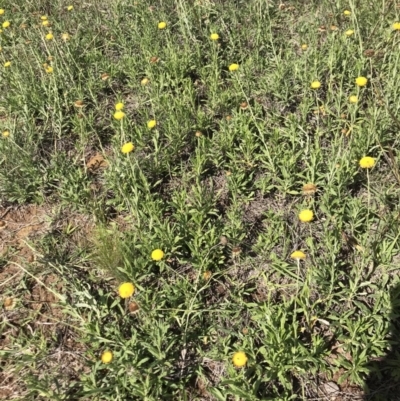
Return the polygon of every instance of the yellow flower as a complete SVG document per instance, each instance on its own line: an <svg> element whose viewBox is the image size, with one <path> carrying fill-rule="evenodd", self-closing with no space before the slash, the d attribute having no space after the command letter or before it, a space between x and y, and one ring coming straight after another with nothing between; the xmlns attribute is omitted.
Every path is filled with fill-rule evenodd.
<svg viewBox="0 0 400 401"><path fill-rule="evenodd" d="M354 95L351 95L349 98L349 102L354 104L358 102L358 97Z"/></svg>
<svg viewBox="0 0 400 401"><path fill-rule="evenodd" d="M53 73L53 67L49 66L48 66L46 67L45 68L45 72L49 74Z"/></svg>
<svg viewBox="0 0 400 401"><path fill-rule="evenodd" d="M113 358L113 355L111 351L107 350L108 351L103 352L101 356L101 361L105 364L107 364L111 362Z"/></svg>
<svg viewBox="0 0 400 401"><path fill-rule="evenodd" d="M41 15L41 20L44 21L45 21L49 18L45 15L43 15L42 17Z"/></svg>
<svg viewBox="0 0 400 401"><path fill-rule="evenodd" d="M145 77L145 79L144 77L141 81L141 85L144 86L148 84L149 83L149 79Z"/></svg>
<svg viewBox="0 0 400 401"><path fill-rule="evenodd" d="M4 63L4 67L6 68L10 67L11 63L11 61L7 61Z"/></svg>
<svg viewBox="0 0 400 401"><path fill-rule="evenodd" d="M160 249L154 249L151 254L151 258L155 261L161 261L164 256L164 252Z"/></svg>
<svg viewBox="0 0 400 401"><path fill-rule="evenodd" d="M306 44L302 44L301 47L301 49L305 51L306 49L307 51L308 45Z"/></svg>
<svg viewBox="0 0 400 401"><path fill-rule="evenodd" d="M357 86L362 87L366 85L368 81L367 78L360 76L356 78L355 82Z"/></svg>
<svg viewBox="0 0 400 401"><path fill-rule="evenodd" d="M10 136L10 132L7 130L3 131L2 134L3 138L6 138Z"/></svg>
<svg viewBox="0 0 400 401"><path fill-rule="evenodd" d="M52 33L50 31L47 35L46 33L45 39L46 37L46 40L51 41L49 40L53 40L54 37Z"/></svg>
<svg viewBox="0 0 400 401"><path fill-rule="evenodd" d="M300 221L305 222L311 222L313 219L313 212L310 210L306 210L308 209L300 211L298 218L299 216Z"/></svg>
<svg viewBox="0 0 400 401"><path fill-rule="evenodd" d="M319 89L321 87L321 83L318 81L314 81L310 83L312 84L310 85L312 89Z"/></svg>
<svg viewBox="0 0 400 401"><path fill-rule="evenodd" d="M151 120L147 122L147 127L150 129L154 128L157 124L156 120Z"/></svg>
<svg viewBox="0 0 400 401"><path fill-rule="evenodd" d="M17 303L17 300L15 298L11 297L8 297L4 299L3 304L4 309L9 311L14 309Z"/></svg>
<svg viewBox="0 0 400 401"><path fill-rule="evenodd" d="M165 29L167 25L166 22L162 21L163 22L159 22L158 25L158 29Z"/></svg>
<svg viewBox="0 0 400 401"><path fill-rule="evenodd" d="M298 260L304 260L306 258L306 254L303 252L299 250L295 251L289 256L293 259Z"/></svg>
<svg viewBox="0 0 400 401"><path fill-rule="evenodd" d="M219 39L219 35L217 33L213 33L210 35L210 39L214 41L217 41Z"/></svg>
<svg viewBox="0 0 400 401"><path fill-rule="evenodd" d="M134 150L134 146L132 142L127 142L129 143L125 143L121 148L121 152L125 154L127 154L133 151Z"/></svg>
<svg viewBox="0 0 400 401"><path fill-rule="evenodd" d="M354 30L348 29L350 30L345 31L345 35L348 36L348 37L353 35L354 34Z"/></svg>
<svg viewBox="0 0 400 401"><path fill-rule="evenodd" d="M124 298L128 298L132 296L135 290L135 288L133 284L129 282L124 282L126 283L123 283L119 286L118 291L120 297L126 299Z"/></svg>
<svg viewBox="0 0 400 401"><path fill-rule="evenodd" d="M122 111L116 111L113 116L116 120L121 120L125 117L125 113Z"/></svg>
<svg viewBox="0 0 400 401"><path fill-rule="evenodd" d="M350 16L351 15L351 11L347 10L344 10L343 13L345 16Z"/></svg>
<svg viewBox="0 0 400 401"><path fill-rule="evenodd" d="M3 28L5 29L9 27L10 26L10 22L8 21L4 21L2 25Z"/></svg>
<svg viewBox="0 0 400 401"><path fill-rule="evenodd" d="M4 9L0 9L0 15L2 15L6 12L5 11Z"/></svg>
<svg viewBox="0 0 400 401"><path fill-rule="evenodd" d="M207 281L211 278L212 274L213 273L209 270L208 270L204 272L203 275L203 279Z"/></svg>
<svg viewBox="0 0 400 401"><path fill-rule="evenodd" d="M122 102L118 102L115 106L115 110L118 111L122 110L124 108L124 104Z"/></svg>
<svg viewBox="0 0 400 401"><path fill-rule="evenodd" d="M44 20L43 22L42 20L42 25L46 27L50 25L50 22L48 20Z"/></svg>
<svg viewBox="0 0 400 401"><path fill-rule="evenodd" d="M400 22L396 22L395 23L394 22L392 26L393 30L395 30L400 31Z"/></svg>
<svg viewBox="0 0 400 401"><path fill-rule="evenodd" d="M232 359L234 366L238 367L242 367L245 365L246 365L248 359L245 353L241 351L237 351L239 352L235 352Z"/></svg>
<svg viewBox="0 0 400 401"><path fill-rule="evenodd" d="M61 36L61 37L63 41L68 41L70 39L70 35L67 33L63 33Z"/></svg>
<svg viewBox="0 0 400 401"><path fill-rule="evenodd" d="M361 158L359 162L360 167L364 169L368 169L374 167L375 163L375 159L371 157L367 156L366 156L362 158Z"/></svg>
<svg viewBox="0 0 400 401"><path fill-rule="evenodd" d="M72 11L73 9L73 5L69 5L67 8L68 11Z"/></svg>
<svg viewBox="0 0 400 401"><path fill-rule="evenodd" d="M229 67L229 71L235 71L239 69L239 65L235 63L231 64Z"/></svg>

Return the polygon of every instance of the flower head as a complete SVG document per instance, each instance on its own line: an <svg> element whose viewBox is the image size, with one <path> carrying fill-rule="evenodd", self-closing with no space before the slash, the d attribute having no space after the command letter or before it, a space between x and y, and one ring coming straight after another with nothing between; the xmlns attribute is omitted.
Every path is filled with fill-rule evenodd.
<svg viewBox="0 0 400 401"><path fill-rule="evenodd" d="M46 66L45 68L45 72L49 74L53 73L53 67L49 66Z"/></svg>
<svg viewBox="0 0 400 401"><path fill-rule="evenodd" d="M135 288L133 284L129 282L124 282L126 283L123 283L119 286L118 291L120 297L126 299L124 298L128 298L132 296L135 290Z"/></svg>
<svg viewBox="0 0 400 401"><path fill-rule="evenodd" d="M355 104L358 102L358 97L355 95L351 95L349 98L349 102Z"/></svg>
<svg viewBox="0 0 400 401"><path fill-rule="evenodd" d="M111 362L113 358L113 355L111 351L107 350L108 351L103 352L101 356L101 361L105 364L107 364Z"/></svg>
<svg viewBox="0 0 400 401"><path fill-rule="evenodd" d="M53 40L54 36L50 31L47 35L46 33L45 39L46 37L46 40L51 41L49 40Z"/></svg>
<svg viewBox="0 0 400 401"><path fill-rule="evenodd" d="M4 9L0 9L0 15L2 15L6 12L5 11Z"/></svg>
<svg viewBox="0 0 400 401"><path fill-rule="evenodd" d="M141 84L142 86L146 86L149 82L149 79L146 77L141 80Z"/></svg>
<svg viewBox="0 0 400 401"><path fill-rule="evenodd" d="M239 69L239 65L235 63L234 63L230 65L229 66L229 71L233 72L234 71L238 70Z"/></svg>
<svg viewBox="0 0 400 401"><path fill-rule="evenodd" d="M400 22L394 22L392 26L393 30L400 31Z"/></svg>
<svg viewBox="0 0 400 401"><path fill-rule="evenodd" d="M303 44L302 43L301 48L303 51L307 50L308 46L307 44Z"/></svg>
<svg viewBox="0 0 400 401"><path fill-rule="evenodd" d="M243 351L237 351L239 352L235 352L232 359L234 366L238 367L242 367L245 365L246 365L248 359L246 355Z"/></svg>
<svg viewBox="0 0 400 401"><path fill-rule="evenodd" d="M115 106L115 110L118 111L122 110L124 108L124 104L122 102L118 102Z"/></svg>
<svg viewBox="0 0 400 401"><path fill-rule="evenodd" d="M208 270L204 272L203 275L203 279L207 281L211 278L212 274L213 273L209 270Z"/></svg>
<svg viewBox="0 0 400 401"><path fill-rule="evenodd" d="M2 25L3 29L5 29L9 27L10 26L10 22L8 21L4 21Z"/></svg>
<svg viewBox="0 0 400 401"><path fill-rule="evenodd" d="M289 256L293 259L298 260L304 260L306 258L306 254L303 252L299 250L295 251Z"/></svg>
<svg viewBox="0 0 400 401"><path fill-rule="evenodd" d="M344 10L343 13L345 16L350 16L351 15L351 11L347 10Z"/></svg>
<svg viewBox="0 0 400 401"><path fill-rule="evenodd" d="M147 123L147 127L150 129L154 128L157 124L157 121L155 120L149 120Z"/></svg>
<svg viewBox="0 0 400 401"><path fill-rule="evenodd" d="M42 21L48 20L48 19L47 15L44 15L40 17Z"/></svg>
<svg viewBox="0 0 400 401"><path fill-rule="evenodd" d="M17 302L15 298L11 297L6 297L3 302L3 306L5 310L13 310L15 307Z"/></svg>
<svg viewBox="0 0 400 401"><path fill-rule="evenodd" d="M123 111L119 110L120 111L116 111L113 116L116 120L121 120L125 117L125 113Z"/></svg>
<svg viewBox="0 0 400 401"><path fill-rule="evenodd" d="M10 131L6 130L2 132L2 137L5 138L9 137L10 135Z"/></svg>
<svg viewBox="0 0 400 401"><path fill-rule="evenodd" d="M350 30L346 30L345 33L345 35L349 37L353 35L354 34L354 30L348 29Z"/></svg>
<svg viewBox="0 0 400 401"><path fill-rule="evenodd" d="M151 254L151 258L155 261L161 261L164 256L164 252L160 249L154 249Z"/></svg>
<svg viewBox="0 0 400 401"><path fill-rule="evenodd" d="M165 29L167 25L166 22L162 21L158 23L158 29L163 30L161 29Z"/></svg>
<svg viewBox="0 0 400 401"><path fill-rule="evenodd" d="M368 81L367 78L363 77L364 76L360 76L356 78L355 82L357 86L362 87L366 85Z"/></svg>
<svg viewBox="0 0 400 401"><path fill-rule="evenodd" d="M300 211L299 216L298 216L300 221L303 222L311 222L313 219L313 214L312 210L305 209L305 210Z"/></svg>
<svg viewBox="0 0 400 401"><path fill-rule="evenodd" d="M364 169L368 169L374 167L375 163L375 159L371 157L367 156L363 157L362 157L359 162L360 167Z"/></svg>
<svg viewBox="0 0 400 401"><path fill-rule="evenodd" d="M4 67L6 68L10 67L11 63L11 61L7 61L4 63Z"/></svg>
<svg viewBox="0 0 400 401"><path fill-rule="evenodd" d="M322 86L321 85L320 81L315 81L311 82L311 85L310 85L312 89L318 89Z"/></svg>
<svg viewBox="0 0 400 401"><path fill-rule="evenodd" d="M311 196L315 194L317 190L317 186L315 184L311 183L306 183L308 184L304 184L302 190L303 195L307 196Z"/></svg>
<svg viewBox="0 0 400 401"><path fill-rule="evenodd" d="M121 152L125 154L127 154L133 151L134 150L134 146L132 142L128 142L124 144L121 148Z"/></svg>
<svg viewBox="0 0 400 401"><path fill-rule="evenodd" d="M65 42L69 40L70 39L70 35L68 33L64 33L61 35L61 39Z"/></svg>
<svg viewBox="0 0 400 401"><path fill-rule="evenodd" d="M67 7L67 11L72 11L74 7L72 6L74 5L70 5L68 6Z"/></svg>
<svg viewBox="0 0 400 401"><path fill-rule="evenodd" d="M42 25L46 27L50 25L50 23L47 19L42 21Z"/></svg>
<svg viewBox="0 0 400 401"><path fill-rule="evenodd" d="M217 41L219 39L219 35L217 33L213 33L210 35L210 39L214 41Z"/></svg>

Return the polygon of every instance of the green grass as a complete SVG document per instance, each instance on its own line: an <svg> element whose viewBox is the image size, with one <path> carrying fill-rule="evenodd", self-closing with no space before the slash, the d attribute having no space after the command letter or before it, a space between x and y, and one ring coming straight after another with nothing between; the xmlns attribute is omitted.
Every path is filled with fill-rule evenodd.
<svg viewBox="0 0 400 401"><path fill-rule="evenodd" d="M0 232L3 243L0 259L0 290L3 301L11 297L17 302L13 310L3 309L0 356L3 371L0 398L27 400L326 400L323 383L338 383L342 400L355 399L378 370L387 385L400 375L400 357L390 350L400 345L392 320L397 314L400 257L399 223L400 35L391 25L400 19L400 10L393 1L290 1L283 5L278 1L150 1L74 2L70 12L65 1L3 2L0 22L12 22L0 35L0 131L11 133L0 138L0 186L1 212L23 210L36 203L43 224L19 243L14 214L1 217L9 225ZM136 289L131 301L118 297L118 286L128 280ZM249 358L244 368L233 367L232 355L243 350ZM124 102L125 119L118 121L113 118L115 103ZM301 223L297 214L307 208L314 212L313 222ZM372 169L361 169L358 162L366 155L377 161ZM159 263L150 259L152 250L161 248L166 255ZM315 195L304 195L301 187L309 182L317 186ZM113 352L113 362L104 365L100 358L105 349ZM289 257L297 249L307 254L306 260L297 262ZM135 151L123 155L121 145L132 141ZM354 81L359 76L368 77L368 85L358 88ZM47 15L50 27L42 26L41 15ZM322 83L316 91L309 86L315 79ZM90 167L94 155L103 165ZM149 129L146 122L156 119L156 128ZM159 21L167 22L166 30L156 28ZM238 71L228 71L232 63L240 64ZM219 33L219 41L211 41L210 33ZM351 95L359 97L356 105L348 102ZM53 67L53 73L46 73L44 63ZM47 41L44 36L51 31L55 39ZM348 38L344 33L350 28L356 33Z"/></svg>

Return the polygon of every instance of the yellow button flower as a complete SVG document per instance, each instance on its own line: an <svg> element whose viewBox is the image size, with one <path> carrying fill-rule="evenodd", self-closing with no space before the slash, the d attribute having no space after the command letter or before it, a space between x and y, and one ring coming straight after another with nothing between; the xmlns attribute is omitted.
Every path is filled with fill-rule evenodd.
<svg viewBox="0 0 400 401"><path fill-rule="evenodd" d="M210 35L210 39L214 41L217 41L219 39L219 35L217 33L213 33Z"/></svg>
<svg viewBox="0 0 400 401"><path fill-rule="evenodd" d="M345 35L349 37L353 35L354 34L354 30L348 29L350 30L345 31Z"/></svg>
<svg viewBox="0 0 400 401"><path fill-rule="evenodd" d="M362 87L366 85L368 81L367 78L360 76L356 78L355 82L357 86Z"/></svg>
<svg viewBox="0 0 400 401"><path fill-rule="evenodd" d="M161 29L165 29L167 25L166 22L162 21L158 23L158 29L163 30Z"/></svg>
<svg viewBox="0 0 400 401"><path fill-rule="evenodd" d="M45 72L49 74L53 73L53 67L49 66L48 66L46 67L45 68Z"/></svg>
<svg viewBox="0 0 400 401"><path fill-rule="evenodd" d="M151 120L147 122L147 127L150 129L154 128L157 124L157 121L155 120Z"/></svg>
<svg viewBox="0 0 400 401"><path fill-rule="evenodd" d="M74 7L72 6L74 5L69 5L67 8L68 11L72 11Z"/></svg>
<svg viewBox="0 0 400 401"><path fill-rule="evenodd" d="M124 298L128 298L132 296L135 290L135 288L133 284L129 282L124 282L126 283L123 283L119 286L118 291L120 297L126 299Z"/></svg>
<svg viewBox="0 0 400 401"><path fill-rule="evenodd" d="M310 85L312 89L319 89L321 87L321 83L318 81L314 81L310 83L312 84Z"/></svg>
<svg viewBox="0 0 400 401"><path fill-rule="evenodd" d="M306 49L307 51L308 45L306 44L302 44L301 47L301 49L305 51Z"/></svg>
<svg viewBox="0 0 400 401"><path fill-rule="evenodd" d="M4 9L0 9L0 15L2 15L6 12L5 11Z"/></svg>
<svg viewBox="0 0 400 401"><path fill-rule="evenodd" d="M349 102L355 104L358 102L358 97L354 95L351 95L349 98Z"/></svg>
<svg viewBox="0 0 400 401"><path fill-rule="evenodd" d="M46 40L51 41L49 40L53 40L54 37L52 33L50 31L47 35L46 33L45 39L46 37Z"/></svg>
<svg viewBox="0 0 400 401"><path fill-rule="evenodd" d="M395 30L400 31L400 22L396 22L395 23L394 22L392 26L393 30Z"/></svg>
<svg viewBox="0 0 400 401"><path fill-rule="evenodd" d="M111 351L107 350L108 351L103 352L101 356L101 361L105 364L107 364L111 362L113 358L113 355Z"/></svg>
<svg viewBox="0 0 400 401"><path fill-rule="evenodd" d="M6 130L2 132L2 137L6 138L10 136L10 132L7 130Z"/></svg>
<svg viewBox="0 0 400 401"><path fill-rule="evenodd" d="M42 21L44 21L48 20L48 17L45 15L44 15L40 17Z"/></svg>
<svg viewBox="0 0 400 401"><path fill-rule="evenodd" d="M306 254L303 252L299 250L295 251L289 256L293 259L298 260L304 260L306 258Z"/></svg>
<svg viewBox="0 0 400 401"><path fill-rule="evenodd" d="M50 25L50 22L48 20L44 20L43 22L42 20L42 25L46 27Z"/></svg>
<svg viewBox="0 0 400 401"><path fill-rule="evenodd" d="M366 156L362 158L361 158L359 162L360 167L364 169L368 169L374 167L375 163L375 159L371 157L367 156Z"/></svg>
<svg viewBox="0 0 400 401"><path fill-rule="evenodd" d="M10 67L11 63L11 61L7 61L4 63L4 67L6 68Z"/></svg>
<svg viewBox="0 0 400 401"><path fill-rule="evenodd" d="M211 278L212 274L213 273L209 270L208 270L204 272L203 275L203 279L207 281Z"/></svg>
<svg viewBox="0 0 400 401"><path fill-rule="evenodd" d="M345 16L350 16L351 15L351 11L347 10L344 10L343 13Z"/></svg>
<svg viewBox="0 0 400 401"><path fill-rule="evenodd" d="M239 65L235 63L231 64L229 67L229 71L235 71L239 69Z"/></svg>
<svg viewBox="0 0 400 401"><path fill-rule="evenodd" d="M237 367L241 367L245 366L248 360L248 359L245 353L241 351L237 351L239 352L235 352L232 359L233 364Z"/></svg>
<svg viewBox="0 0 400 401"><path fill-rule="evenodd" d="M5 29L9 27L10 26L10 22L8 21L4 21L2 25L3 29Z"/></svg>
<svg viewBox="0 0 400 401"><path fill-rule="evenodd" d="M154 249L151 254L151 258L155 261L161 261L164 256L164 252L160 249Z"/></svg>
<svg viewBox="0 0 400 401"><path fill-rule="evenodd" d="M310 210L306 210L308 209L300 211L299 216L298 216L300 221L303 222L311 222L313 219L313 212Z"/></svg>
<svg viewBox="0 0 400 401"><path fill-rule="evenodd" d="M118 111L122 110L124 108L124 104L122 102L118 102L115 106L115 110Z"/></svg>
<svg viewBox="0 0 400 401"><path fill-rule="evenodd" d="M132 142L127 142L129 143L125 143L121 148L121 152L125 154L127 154L133 151L134 150L134 146Z"/></svg>
<svg viewBox="0 0 400 401"><path fill-rule="evenodd" d="M68 33L64 33L61 35L61 39L65 42L69 40L70 39L70 35Z"/></svg>
<svg viewBox="0 0 400 401"><path fill-rule="evenodd" d="M125 113L124 112L120 110L121 111L116 111L113 116L116 120L121 120L125 117Z"/></svg>
<svg viewBox="0 0 400 401"><path fill-rule="evenodd" d="M145 79L144 77L141 81L141 85L144 86L145 86L149 83L149 79L145 77Z"/></svg>

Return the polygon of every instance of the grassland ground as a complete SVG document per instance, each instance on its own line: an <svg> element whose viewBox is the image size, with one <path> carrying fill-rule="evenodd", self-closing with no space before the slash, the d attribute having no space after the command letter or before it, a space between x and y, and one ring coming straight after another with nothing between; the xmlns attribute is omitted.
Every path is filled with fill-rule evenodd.
<svg viewBox="0 0 400 401"><path fill-rule="evenodd" d="M392 0L246 1L201 0L135 1L2 1L0 5L0 300L0 399L69 401L244 400L399 400L400 356L400 281L400 155L400 5Z"/></svg>

